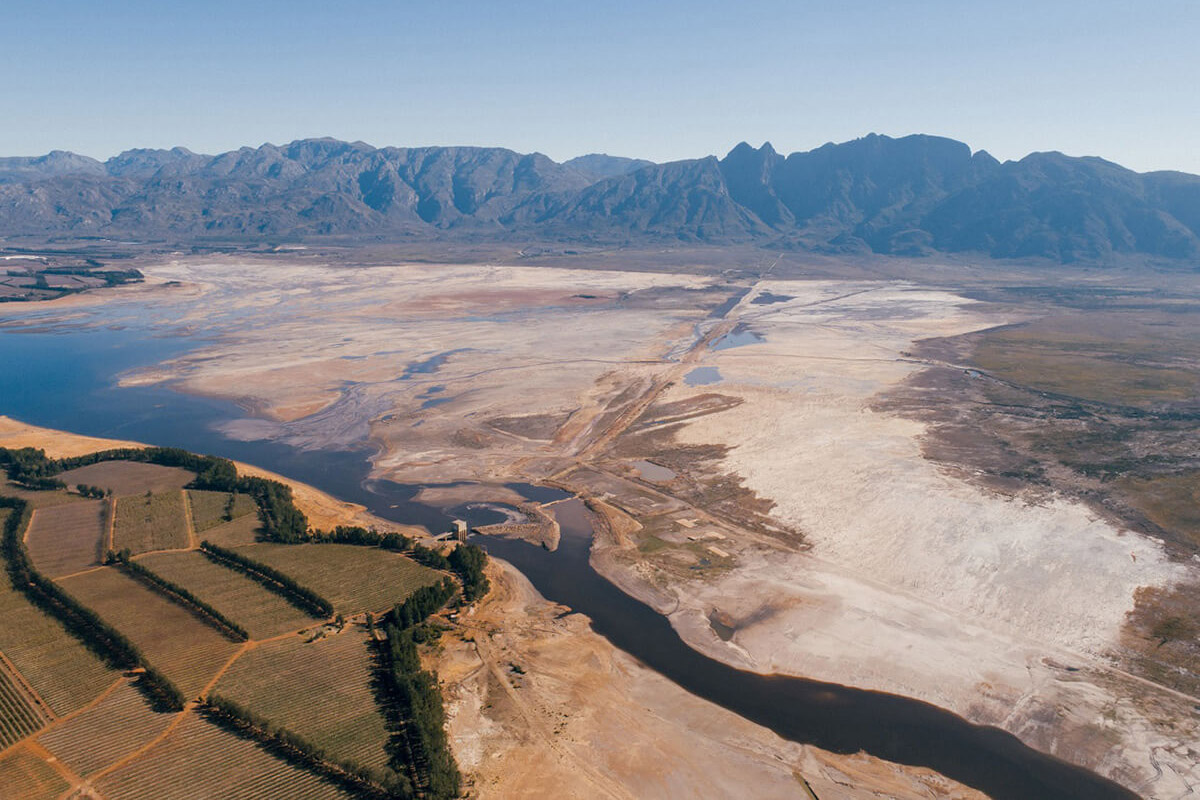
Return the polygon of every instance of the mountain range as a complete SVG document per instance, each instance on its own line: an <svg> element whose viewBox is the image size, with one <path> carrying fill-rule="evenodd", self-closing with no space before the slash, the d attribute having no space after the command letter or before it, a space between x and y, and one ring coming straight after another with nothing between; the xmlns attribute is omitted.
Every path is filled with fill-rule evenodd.
<svg viewBox="0 0 1200 800"><path fill-rule="evenodd" d="M130 150L103 162L60 150L33 158L0 158L0 236L104 236L158 241L351 239L381 241L426 237L503 238L610 244L647 242L750 243L831 253L869 252L915 256L938 252L977 253L999 258L1047 258L1063 262L1104 261L1126 255L1189 260L1200 258L1200 176L1174 172L1137 173L1102 159L1045 152L1006 163L951 139L925 135L896 138L875 135L783 156L769 145L739 144L725 156L662 163L594 154L558 163L541 154L482 147L379 147L319 138L203 156L186 150Z"/></svg>

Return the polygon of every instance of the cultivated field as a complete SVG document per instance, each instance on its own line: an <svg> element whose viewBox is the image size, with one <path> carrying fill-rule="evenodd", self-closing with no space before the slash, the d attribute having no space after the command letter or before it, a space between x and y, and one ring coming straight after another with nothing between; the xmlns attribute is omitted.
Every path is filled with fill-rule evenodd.
<svg viewBox="0 0 1200 800"><path fill-rule="evenodd" d="M276 800L280 798L304 798L308 800L350 800L351 795L304 770L296 768L264 751L257 744L237 737L194 715L189 715L171 735L129 764L96 780L96 787L107 800L193 800L197 798L237 798L241 800Z"/></svg>
<svg viewBox="0 0 1200 800"><path fill-rule="evenodd" d="M22 748L16 748L0 757L0 796L5 800L53 800L71 787L52 766L42 759Z"/></svg>
<svg viewBox="0 0 1200 800"><path fill-rule="evenodd" d="M199 538L227 548L231 548L256 543L260 528L260 521L257 514L250 514L206 530Z"/></svg>
<svg viewBox="0 0 1200 800"><path fill-rule="evenodd" d="M257 507L250 496L238 493L233 494L233 503L229 520L225 519L230 493L210 491L188 490L187 495L194 527L197 532L206 531L233 520L256 513Z"/></svg>
<svg viewBox="0 0 1200 800"><path fill-rule="evenodd" d="M12 588L8 575L4 573L0 582L0 649L57 715L65 715L85 705L111 685L117 675L66 631L58 622L35 607L21 594Z"/></svg>
<svg viewBox="0 0 1200 800"><path fill-rule="evenodd" d="M151 665L160 670L188 697L198 694L238 647L181 606L168 600L112 568L106 568L65 579L61 583L65 589L128 637L144 654Z"/></svg>
<svg viewBox="0 0 1200 800"><path fill-rule="evenodd" d="M103 556L107 507L105 500L91 500L83 502L64 504L35 510L26 536L26 542L29 553L37 569L50 578L70 574L100 563Z"/></svg>
<svg viewBox="0 0 1200 800"><path fill-rule="evenodd" d="M235 571L216 564L197 551L150 554L137 559L139 563L163 577L184 587L228 617L242 625L253 639L262 639L299 629L313 623L313 619L276 594L269 591L253 580Z"/></svg>
<svg viewBox="0 0 1200 800"><path fill-rule="evenodd" d="M260 543L241 548L240 553L278 569L329 600L339 613L381 612L402 601L416 588L436 582L442 575L403 556L375 548L333 544L313 544L291 545Z"/></svg>
<svg viewBox="0 0 1200 800"><path fill-rule="evenodd" d="M105 461L61 473L58 477L72 487L81 484L109 489L117 496L143 494L148 490L157 493L180 489L195 478L194 474L184 469L131 461Z"/></svg>
<svg viewBox="0 0 1200 800"><path fill-rule="evenodd" d="M356 627L340 634L308 643L298 636L263 644L237 660L219 681L213 692L254 710L272 722L298 734L326 751L336 759L386 769L388 732L372 691L372 664L366 636Z"/></svg>
<svg viewBox="0 0 1200 800"><path fill-rule="evenodd" d="M0 751L40 729L47 722L47 717L17 678L0 662Z"/></svg>
<svg viewBox="0 0 1200 800"><path fill-rule="evenodd" d="M69 503L83 502L83 498L79 495L70 493L64 490L52 491L31 491L6 481L0 478L0 496L16 497L25 500L33 508L44 508Z"/></svg>
<svg viewBox="0 0 1200 800"><path fill-rule="evenodd" d="M114 530L114 549L120 550L128 548L135 554L157 550L186 548L190 546L183 491L174 490L156 494L121 497L117 500Z"/></svg>
<svg viewBox="0 0 1200 800"><path fill-rule="evenodd" d="M151 741L165 730L176 715L153 711L138 690L129 682L123 682L99 703L76 716L56 725L38 737L38 742L78 775L86 777L120 760Z"/></svg>

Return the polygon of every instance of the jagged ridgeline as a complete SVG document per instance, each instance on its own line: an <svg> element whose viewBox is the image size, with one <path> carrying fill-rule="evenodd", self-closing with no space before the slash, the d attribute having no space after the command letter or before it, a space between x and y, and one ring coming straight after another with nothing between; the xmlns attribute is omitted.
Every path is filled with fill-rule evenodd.
<svg viewBox="0 0 1200 800"><path fill-rule="evenodd" d="M12 586L110 667L128 672L152 708L164 712L196 712L229 734L248 740L283 762L361 798L451 798L459 795L462 781L445 732L445 715L437 676L421 667L417 646L438 640L447 623L428 619L442 608L476 600L487 592L486 553L479 547L460 543L449 553L417 544L411 537L351 525L327 531L309 529L307 517L293 504L291 487L270 479L239 476L233 461L172 448L123 448L55 460L38 448L0 449L0 464L21 496L0 495L3 525L2 556ZM70 488L87 500L65 498L63 472L112 461L134 461L176 469L178 494L205 490L226 493L229 511L238 495L250 495L259 509L261 543L236 548L211 543L133 553L110 534L103 564L57 577L41 574L24 541L42 492L50 504L109 498L110 509L120 500L101 487L80 484ZM281 701L243 668L237 677L225 674L230 665L252 650L265 659L281 659L296 667L342 676L329 659L362 676L361 685L344 685L353 707L344 713L361 722L348 739L337 720L323 723L324 714L311 715L308 699ZM385 586L393 607L378 627L365 594L347 591L344 580L327 576L324 559L353 558L359 579L372 577L361 570L380 569L375 586ZM187 642L220 635L200 657L218 654L210 667L157 643L164 624L187 629ZM124 593L118 610L95 587ZM243 602L256 591L259 599L253 609ZM212 570L228 573L213 582Z"/></svg>
<svg viewBox="0 0 1200 800"><path fill-rule="evenodd" d="M668 241L759 244L834 253L868 252L907 255L962 251L1006 258L1043 257L1061 261L1106 260L1122 254L1193 260L1200 252L1200 177L1176 172L1137 173L1102 159L1046 152L1003 163L958 141L923 134L897 138L874 135L784 156L767 144L757 149L742 143L726 155L665 163L594 155L557 163L541 154L482 147L380 147L321 138L201 156L185 149L128 151L105 162L58 151L37 158L0 158L0 227L8 236L80 235L180 241L332 237L344 242L432 237L513 238L605 243Z"/></svg>

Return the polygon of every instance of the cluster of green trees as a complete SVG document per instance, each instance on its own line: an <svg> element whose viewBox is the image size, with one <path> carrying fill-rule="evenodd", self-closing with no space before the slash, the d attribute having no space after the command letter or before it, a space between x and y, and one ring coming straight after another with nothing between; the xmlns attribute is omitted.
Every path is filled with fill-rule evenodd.
<svg viewBox="0 0 1200 800"><path fill-rule="evenodd" d="M422 668L413 633L417 627L401 628L394 618L389 617L384 626L385 640L377 643L380 664L378 680L379 691L392 716L403 720L393 750L392 764L395 771L409 770L414 782L422 791L422 796L431 800L447 800L458 796L461 788L461 777L445 732L445 713L436 675Z"/></svg>
<svg viewBox="0 0 1200 800"><path fill-rule="evenodd" d="M238 480L234 488L253 497L257 504L264 537L272 541L283 543L302 543L310 540L308 521L306 516L293 503L291 487L277 481L256 477L245 477Z"/></svg>
<svg viewBox="0 0 1200 800"><path fill-rule="evenodd" d="M408 554L411 558L419 563L432 569L447 571L451 571L451 565L448 559L438 550L434 548L427 547L417 543L412 546L411 550Z"/></svg>
<svg viewBox="0 0 1200 800"><path fill-rule="evenodd" d="M129 639L34 568L23 541L23 533L33 514L27 502L17 498L0 497L0 506L12 509L5 521L1 548L13 588L23 593L35 605L59 621L67 631L78 638L90 649L118 670L144 668L137 685L157 707L163 710L177 711L183 708L184 698L177 688L161 674L149 667L139 650Z"/></svg>
<svg viewBox="0 0 1200 800"><path fill-rule="evenodd" d="M101 487L82 484L77 484L76 489L81 496L91 498L103 498L112 494L111 489L107 490Z"/></svg>
<svg viewBox="0 0 1200 800"><path fill-rule="evenodd" d="M107 286L121 285L126 283L143 281L144 276L139 270L135 269L115 270L117 269L99 270L83 267L48 267L37 273L37 277L44 282L44 275L72 275L101 278Z"/></svg>
<svg viewBox="0 0 1200 800"><path fill-rule="evenodd" d="M139 675L136 686L150 701L152 706L156 710L166 712L177 712L183 709L186 699L181 691L174 684L158 671L148 665L143 665L143 672Z"/></svg>
<svg viewBox="0 0 1200 800"><path fill-rule="evenodd" d="M457 593L457 587L451 579L445 578L438 583L418 588L401 603L394 606L389 617L389 622L401 630L405 630L421 623L431 614L444 606Z"/></svg>
<svg viewBox="0 0 1200 800"><path fill-rule="evenodd" d="M209 719L238 736L255 741L277 756L329 779L360 797L370 800L407 800L416 796L408 779L398 774L389 774L348 761L333 759L322 749L291 731L272 724L266 719L233 701L218 695L209 696L199 710Z"/></svg>
<svg viewBox="0 0 1200 800"><path fill-rule="evenodd" d="M189 591L188 589L165 578L130 558L130 551L126 549L116 553L110 551L106 556L106 563L114 565L125 574L188 610L204 622L217 630L232 641L243 642L249 640L249 634L241 625L225 616L215 608Z"/></svg>
<svg viewBox="0 0 1200 800"><path fill-rule="evenodd" d="M338 526L332 531L313 530L310 541L321 543L331 543L375 547L396 552L407 552L413 545L413 541L410 537L394 532L379 533L378 531L357 526Z"/></svg>
<svg viewBox="0 0 1200 800"><path fill-rule="evenodd" d="M487 555L484 549L476 545L463 543L458 545L449 555L448 559L450 566L463 582L463 601L471 602L486 595L490 588L490 584L484 572L487 561Z"/></svg>
<svg viewBox="0 0 1200 800"><path fill-rule="evenodd" d="M206 540L201 543L201 551L214 562L243 573L311 615L319 618L332 616L334 606L326 599L312 590L296 582L293 578L267 565L242 555L234 550L221 547Z"/></svg>
<svg viewBox="0 0 1200 800"><path fill-rule="evenodd" d="M55 460L48 458L42 449L27 447L18 449L0 448L0 464L5 470L10 480L36 490L47 490L65 488L66 484L54 477L60 470Z"/></svg>
<svg viewBox="0 0 1200 800"><path fill-rule="evenodd" d="M392 765L397 772L407 770L424 797L439 800L458 796L462 780L445 734L445 714L436 674L422 669L417 647L418 643L427 639L424 622L458 593L458 587L449 577L437 583L419 588L391 610L383 624L384 641L375 643L378 653L379 672L377 684L382 702L386 705L389 716L402 722L394 734Z"/></svg>

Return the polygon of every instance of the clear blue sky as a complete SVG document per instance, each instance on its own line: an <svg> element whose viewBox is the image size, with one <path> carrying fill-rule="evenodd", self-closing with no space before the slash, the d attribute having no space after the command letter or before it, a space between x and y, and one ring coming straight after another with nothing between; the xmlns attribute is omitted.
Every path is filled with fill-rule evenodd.
<svg viewBox="0 0 1200 800"><path fill-rule="evenodd" d="M183 145L202 153L324 135L381 145L480 144L541 151L557 159L595 151L665 160L725 152L739 141L770 141L783 153L877 132L893 135L922 132L951 136L1007 160L1039 149L1105 157L1139 170L1174 168L1200 173L1200 7L1196 0L994 2L990 0L775 2L578 2L571 0L384 2L79 0L72 2L5 0L0 5L0 94L6 119L0 127L0 155L34 155L61 148L103 158L127 148Z"/></svg>

